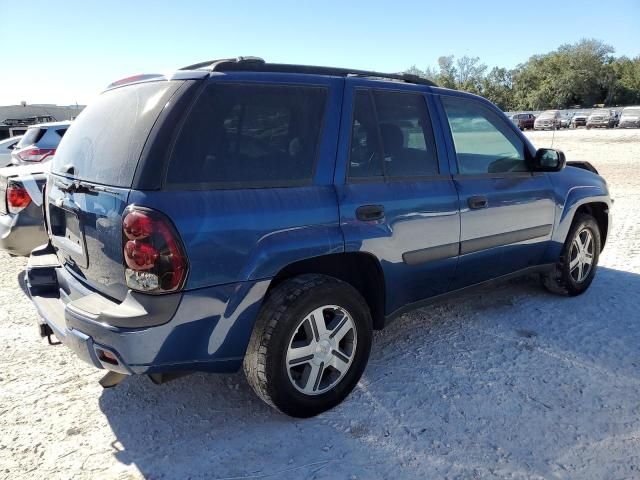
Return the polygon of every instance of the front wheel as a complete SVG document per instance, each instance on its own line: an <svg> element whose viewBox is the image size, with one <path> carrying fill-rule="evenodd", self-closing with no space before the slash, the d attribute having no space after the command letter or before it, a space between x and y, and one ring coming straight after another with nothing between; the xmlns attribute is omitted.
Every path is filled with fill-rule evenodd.
<svg viewBox="0 0 640 480"><path fill-rule="evenodd" d="M580 214L574 221L564 244L560 259L556 264L552 272L543 276L543 283L548 290L554 293L572 296L581 294L588 289L595 275L601 248L601 241L600 230L593 216L586 214Z"/></svg>
<svg viewBox="0 0 640 480"><path fill-rule="evenodd" d="M283 413L296 417L311 417L336 406L352 391L365 369L370 352L372 337L372 322L368 306L358 291L348 284L332 277L309 274L292 278L277 286L265 301L257 320L244 361L244 370L249 383L260 398Z"/></svg>

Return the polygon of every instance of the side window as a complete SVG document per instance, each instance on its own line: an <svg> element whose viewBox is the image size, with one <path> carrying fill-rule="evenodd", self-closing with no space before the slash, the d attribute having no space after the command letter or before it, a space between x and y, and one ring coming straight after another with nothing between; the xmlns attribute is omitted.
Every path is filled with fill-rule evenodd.
<svg viewBox="0 0 640 480"><path fill-rule="evenodd" d="M391 177L424 176L435 175L439 173L437 156L434 137L424 97L419 94L379 91L375 91L374 96L384 154L384 165L385 175Z"/></svg>
<svg viewBox="0 0 640 480"><path fill-rule="evenodd" d="M62 138L65 134L67 130L65 127L64 129L60 129L56 130L56 133Z"/></svg>
<svg viewBox="0 0 640 480"><path fill-rule="evenodd" d="M525 147L523 142L513 130L496 114L476 101L460 98L443 96L442 101L446 112L456 151L458 167L461 174L472 174L518 172L528 171L525 159Z"/></svg>
<svg viewBox="0 0 640 480"><path fill-rule="evenodd" d="M354 100L354 105L351 136L349 164L349 177L354 178L383 177L382 157L383 158L375 113L370 92L366 90L356 90Z"/></svg>
<svg viewBox="0 0 640 480"><path fill-rule="evenodd" d="M371 91L360 89L355 92L350 156L349 161L349 178L384 177L404 177L437 175L439 172L435 142L424 97L419 94L385 91L379 90Z"/></svg>
<svg viewBox="0 0 640 480"><path fill-rule="evenodd" d="M182 129L173 151L167 176L167 184L195 185L202 184L221 184L230 186L257 185L295 185L311 181L319 144L327 93L323 87L213 84L208 87L199 98Z"/></svg>

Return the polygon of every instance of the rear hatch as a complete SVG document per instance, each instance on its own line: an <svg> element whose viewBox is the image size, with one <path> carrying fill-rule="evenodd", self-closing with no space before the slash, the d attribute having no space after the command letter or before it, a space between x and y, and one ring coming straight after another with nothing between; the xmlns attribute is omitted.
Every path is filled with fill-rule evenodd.
<svg viewBox="0 0 640 480"><path fill-rule="evenodd" d="M53 161L46 191L47 199L46 205L49 234L59 260L70 272L90 287L116 300L123 300L127 291L125 282L122 243L122 217L145 144L160 115L179 90L184 81L156 81L131 84L106 91L82 112L61 141Z"/></svg>

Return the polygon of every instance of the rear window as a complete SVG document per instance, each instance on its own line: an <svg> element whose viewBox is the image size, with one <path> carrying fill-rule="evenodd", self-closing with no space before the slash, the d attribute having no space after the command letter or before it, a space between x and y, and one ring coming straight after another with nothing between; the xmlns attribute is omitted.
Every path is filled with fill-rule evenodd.
<svg viewBox="0 0 640 480"><path fill-rule="evenodd" d="M111 186L126 187L131 186L139 158L149 133L162 109L182 82L168 82L164 81L131 85L104 92L93 103L83 110L61 141L53 161L52 172L66 175L67 166L74 166L74 178Z"/></svg>
<svg viewBox="0 0 640 480"><path fill-rule="evenodd" d="M46 132L46 129L42 128L28 128L21 140L20 140L16 148L20 148L32 145L40 141Z"/></svg>
<svg viewBox="0 0 640 480"><path fill-rule="evenodd" d="M226 188L258 186L284 186L305 184L311 181L317 153L327 92L326 88L301 86L212 84L202 93L184 125L173 151L167 175L167 184L196 188L215 186Z"/></svg>

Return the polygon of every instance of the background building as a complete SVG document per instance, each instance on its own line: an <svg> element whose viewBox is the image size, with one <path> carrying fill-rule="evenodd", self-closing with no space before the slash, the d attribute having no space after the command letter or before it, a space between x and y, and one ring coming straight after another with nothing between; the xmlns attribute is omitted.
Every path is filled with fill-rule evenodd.
<svg viewBox="0 0 640 480"><path fill-rule="evenodd" d="M75 105L67 106L62 106L46 104L31 104L33 105L21 104L23 105L0 106L0 140L6 138L24 133L26 129L30 125L47 122L69 120L74 119L82 110L84 106Z"/></svg>

